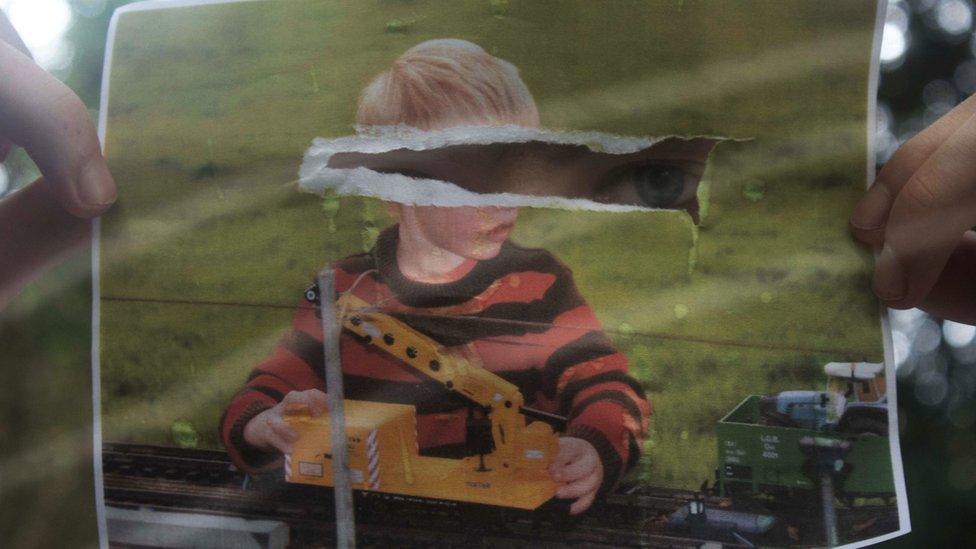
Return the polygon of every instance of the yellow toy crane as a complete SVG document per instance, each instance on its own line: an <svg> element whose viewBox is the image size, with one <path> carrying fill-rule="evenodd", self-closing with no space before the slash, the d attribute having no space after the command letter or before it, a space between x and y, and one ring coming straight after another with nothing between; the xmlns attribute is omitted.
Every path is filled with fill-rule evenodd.
<svg viewBox="0 0 976 549"><path fill-rule="evenodd" d="M337 302L341 325L374 347L390 354L468 399L484 413L483 431L476 444L479 455L456 459L421 456L418 449L415 406L352 400L344 400L350 477L354 489L529 509L535 509L553 497L556 488L547 471L558 451L558 436L546 421L557 423L563 418L525 407L518 387L494 374L446 351L442 345L391 316L377 311L364 301L347 292ZM333 486L329 417L325 415L313 418L306 412L286 414L286 420L300 435L291 453L285 456L285 475L288 482ZM527 417L544 421L526 422Z"/></svg>

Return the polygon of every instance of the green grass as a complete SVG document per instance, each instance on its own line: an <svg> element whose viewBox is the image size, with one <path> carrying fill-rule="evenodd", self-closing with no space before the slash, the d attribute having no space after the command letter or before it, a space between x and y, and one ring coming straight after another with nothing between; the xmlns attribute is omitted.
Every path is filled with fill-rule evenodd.
<svg viewBox="0 0 976 549"><path fill-rule="evenodd" d="M390 223L381 206L366 199L341 199L332 233L318 197L297 193L294 182L301 156L313 137L350 134L356 98L363 85L405 49L428 38L463 37L516 64L539 104L544 126L632 134L721 134L752 139L719 146L707 171L708 214L696 233L685 214L633 214L524 210L513 238L523 245L546 247L572 268L578 285L629 360L654 401L655 415L640 475L653 483L693 488L712 475L716 457L714 422L747 395L822 386L822 363L834 360L882 360L878 308L869 291L869 258L847 237L846 217L864 187L866 86L874 7L867 2L842 3L827 10L805 1L742 4L730 2L461 2L443 3L403 1L248 3L126 15L120 21L111 84L107 153L121 190L119 204L103 221L103 296L293 305L323 264L364 249L364 222ZM188 425L198 433L200 446L218 447L215 427L226 401L289 325L289 309L102 302L102 361L105 439L174 444L174 424L182 441Z"/></svg>

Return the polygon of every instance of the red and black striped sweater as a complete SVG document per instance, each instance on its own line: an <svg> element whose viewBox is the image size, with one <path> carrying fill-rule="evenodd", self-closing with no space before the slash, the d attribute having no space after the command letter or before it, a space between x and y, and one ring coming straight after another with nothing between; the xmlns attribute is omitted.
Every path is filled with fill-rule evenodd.
<svg viewBox="0 0 976 549"><path fill-rule="evenodd" d="M439 284L420 283L404 277L397 265L398 225L382 232L372 252L353 256L336 263L336 292L349 291L369 303L381 304L382 310L518 386L528 406L568 417L566 435L588 440L599 453L604 467L603 492L613 486L637 461L651 409L640 384L628 374L627 359L612 346L594 314L577 291L570 270L545 250L521 248L507 240L495 258L478 262L455 282ZM466 429L469 404L464 398L344 331L340 341L346 398L416 405L420 453L454 458L467 455ZM220 434L233 462L246 471L262 471L279 465L279 456L250 446L243 439L243 427L258 413L277 404L290 391L316 388L325 391L321 326L314 304L299 305L291 331L282 338L272 356L255 367L243 388L233 397L220 423Z"/></svg>

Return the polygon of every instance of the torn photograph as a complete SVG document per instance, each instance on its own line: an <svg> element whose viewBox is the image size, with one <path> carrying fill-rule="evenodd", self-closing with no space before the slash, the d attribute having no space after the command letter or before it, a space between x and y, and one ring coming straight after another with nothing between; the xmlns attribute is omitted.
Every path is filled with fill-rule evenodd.
<svg viewBox="0 0 976 549"><path fill-rule="evenodd" d="M148 547L556 546L647 547L861 546L908 532L887 321L870 288L872 256L849 237L846 217L870 181L880 3L866 0L822 6L799 0L722 3L700 1L590 2L370 0L361 2L297 1L143 2L117 10L108 33L100 125L106 157L119 186L119 199L97 229L93 356L97 384L97 480L102 544Z"/></svg>

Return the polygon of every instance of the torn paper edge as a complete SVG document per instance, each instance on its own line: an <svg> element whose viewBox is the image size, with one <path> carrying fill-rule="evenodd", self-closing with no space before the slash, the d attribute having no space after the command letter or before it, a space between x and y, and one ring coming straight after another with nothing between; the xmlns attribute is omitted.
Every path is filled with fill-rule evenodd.
<svg viewBox="0 0 976 549"><path fill-rule="evenodd" d="M464 189L455 184L439 180L411 177L400 174L380 173L362 167L353 169L338 169L324 168L315 176L300 180L300 189L321 195L330 190L342 196L358 196L418 206L458 207L473 206L553 208L562 209L618 212L655 211L650 208L632 205L606 204L584 199L553 196L533 196L510 193L500 193L482 194Z"/></svg>
<svg viewBox="0 0 976 549"><path fill-rule="evenodd" d="M329 139L317 137L306 152L299 173L299 189L319 195L331 190L341 196L363 196L410 205L450 207L469 206L523 207L614 212L646 212L667 210L633 205L600 203L589 199L554 196L536 196L511 193L476 193L451 182L392 173L381 173L365 167L349 168L332 168L327 165L334 155L344 153L380 154L397 150L423 151L462 145L480 145L537 143L586 147L594 153L621 155L637 153L669 140L710 139L717 144L735 139L718 136L689 136L631 137L593 131L560 131L511 125L490 126L468 125L428 131L404 125L391 126L356 126L356 135Z"/></svg>
<svg viewBox="0 0 976 549"><path fill-rule="evenodd" d="M97 527L100 548L108 549L108 538L102 463L100 363L100 221L97 217L92 223L92 368L93 430L93 468ZM895 370L890 322L887 310L881 306L881 320L886 380L889 385L889 442L899 518L899 530L842 546L853 549L875 544L907 534L911 531L911 527L900 447L897 416L897 378ZM110 77L118 19L124 13L184 7L246 2L259 0L147 0L116 8L108 28L102 75L98 123L98 133L104 153L107 125ZM879 76L880 47L887 0L878 0L869 73L867 108L867 160L866 186L870 186L875 176L875 148L873 139L876 123L876 99ZM608 205L595 203L602 207Z"/></svg>

